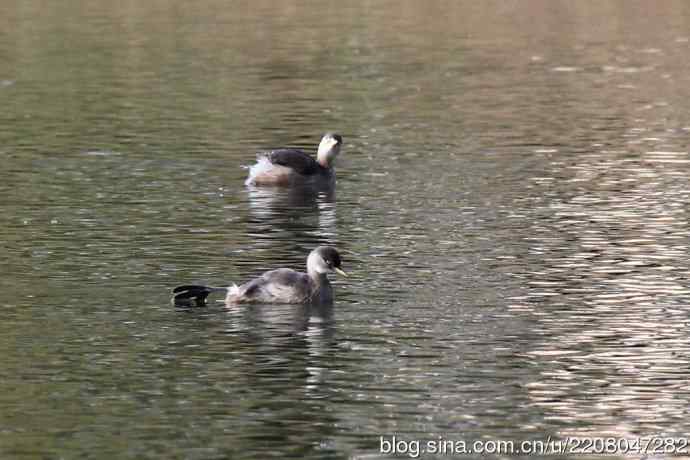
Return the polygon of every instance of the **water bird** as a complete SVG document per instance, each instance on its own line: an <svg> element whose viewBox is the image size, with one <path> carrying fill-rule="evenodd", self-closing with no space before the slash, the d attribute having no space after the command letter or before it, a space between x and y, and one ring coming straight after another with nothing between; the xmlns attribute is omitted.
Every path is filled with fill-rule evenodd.
<svg viewBox="0 0 690 460"><path fill-rule="evenodd" d="M340 152L343 140L340 135L333 133L326 133L321 140L317 152L316 159L301 150L295 149L277 149L257 154L257 163L249 168L249 175L244 184L250 186L301 186L332 187L335 183L335 172L333 166L334 161Z"/></svg>
<svg viewBox="0 0 690 460"><path fill-rule="evenodd" d="M225 300L226 304L253 303L294 303L326 305L333 303L333 289L326 274L334 272L347 277L346 273L341 269L341 257L337 250L328 246L319 246L308 254L306 265L307 273L300 272L287 268L280 268L266 272L254 279L239 286L234 285L227 287L212 287L200 285L181 285L173 289L173 304L178 305L185 305L189 304L204 305L209 294L216 292L222 292L226 295Z"/></svg>

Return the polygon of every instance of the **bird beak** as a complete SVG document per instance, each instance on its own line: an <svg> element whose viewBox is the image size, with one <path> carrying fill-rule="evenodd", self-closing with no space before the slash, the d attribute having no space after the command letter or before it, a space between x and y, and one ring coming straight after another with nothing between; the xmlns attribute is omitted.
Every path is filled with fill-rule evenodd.
<svg viewBox="0 0 690 460"><path fill-rule="evenodd" d="M347 273L341 269L337 267L334 267L334 271L340 275L345 276L343 277L348 277Z"/></svg>

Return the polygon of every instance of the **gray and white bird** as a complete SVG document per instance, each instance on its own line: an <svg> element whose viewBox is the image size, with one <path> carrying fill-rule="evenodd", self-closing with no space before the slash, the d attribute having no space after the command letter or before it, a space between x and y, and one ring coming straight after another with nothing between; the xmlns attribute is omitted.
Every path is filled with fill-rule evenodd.
<svg viewBox="0 0 690 460"><path fill-rule="evenodd" d="M333 166L334 161L340 152L343 141L340 135L332 133L327 133L322 138L318 148L317 155L315 159L303 151L296 149L280 149L259 153L257 157L257 163L249 168L249 175L244 184L250 186L303 186L332 187L335 183L335 172Z"/></svg>
<svg viewBox="0 0 690 460"><path fill-rule="evenodd" d="M300 272L287 268L281 268L265 272L260 276L239 286L234 285L227 287L213 287L198 285L182 285L173 289L173 303L177 305L192 304L203 305L209 294L216 292L222 292L226 295L225 300L226 304L253 303L294 303L326 305L333 303L333 289L326 274L334 272L347 277L346 273L341 269L341 258L337 250L328 246L319 246L310 253L307 259L307 273Z"/></svg>

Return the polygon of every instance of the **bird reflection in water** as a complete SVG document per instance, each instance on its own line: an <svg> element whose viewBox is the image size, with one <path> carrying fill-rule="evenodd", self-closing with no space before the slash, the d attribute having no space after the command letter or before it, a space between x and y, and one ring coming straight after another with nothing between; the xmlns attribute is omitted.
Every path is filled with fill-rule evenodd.
<svg viewBox="0 0 690 460"><path fill-rule="evenodd" d="M310 187L294 187L288 188L266 187L256 187L248 186L249 210L251 216L256 220L277 219L274 223L301 221L308 221L311 217L316 219L312 222L317 226L312 230L332 234L336 233L336 219L335 190L333 186L321 190Z"/></svg>

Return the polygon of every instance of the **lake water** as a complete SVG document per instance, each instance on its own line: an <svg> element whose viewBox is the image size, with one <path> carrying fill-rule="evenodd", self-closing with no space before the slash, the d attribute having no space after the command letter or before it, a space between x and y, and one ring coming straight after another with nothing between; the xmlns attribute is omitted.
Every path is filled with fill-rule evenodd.
<svg viewBox="0 0 690 460"><path fill-rule="evenodd" d="M690 225L690 9L686 2L414 2L410 1L196 2L28 2L0 2L0 197L1 290L0 355L0 457L10 459L132 458L143 459L390 458L389 441L523 441L599 436L625 440L683 438L690 432ZM219 284L245 280L275 266L303 268L307 253L320 243L337 246L352 277L335 279L336 301L332 309L261 305L230 309L213 300L207 308L181 309L169 305L171 287L188 282ZM313 150L325 131L338 131L345 139L334 196L248 190L242 183L257 150L285 145ZM650 459L670 456L657 448Z"/></svg>

